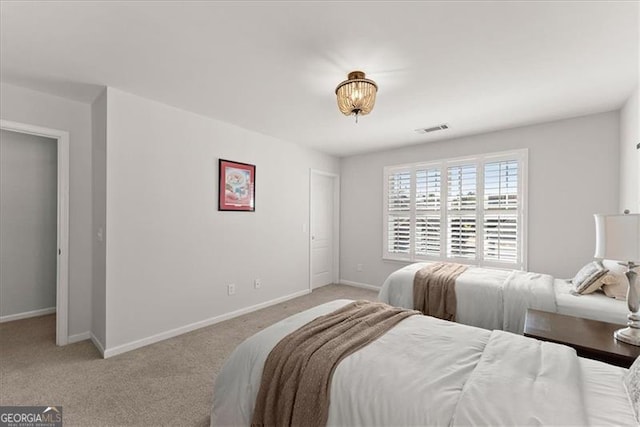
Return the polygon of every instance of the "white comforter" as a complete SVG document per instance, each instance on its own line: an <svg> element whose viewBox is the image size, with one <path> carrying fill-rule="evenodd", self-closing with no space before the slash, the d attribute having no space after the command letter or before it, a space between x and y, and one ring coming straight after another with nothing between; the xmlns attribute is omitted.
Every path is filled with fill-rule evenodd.
<svg viewBox="0 0 640 427"><path fill-rule="evenodd" d="M568 294L566 283L547 274L533 273L514 270L505 270L474 267L470 267L456 279L456 295L457 299L456 322L488 329L498 329L522 334L524 330L524 321L527 307L552 312L558 312L576 316L576 310L565 310L569 302L584 308L579 312L583 317L623 324L626 323L626 303L609 298L603 294L599 295L592 294L583 296L576 296ZM414 263L400 269L388 276L379 293L378 300L394 306L413 308L413 279L416 272L429 263ZM560 304L557 301L558 293L562 291Z"/></svg>
<svg viewBox="0 0 640 427"><path fill-rule="evenodd" d="M512 270L505 270L470 267L456 279L456 296L457 300L456 319L458 323L489 329L498 329L523 334L526 308L535 308L547 311L556 311L552 276ZM382 286L378 299L393 306L413 308L413 279L416 272L429 263L416 263L407 266L391 274Z"/></svg>
<svg viewBox="0 0 640 427"><path fill-rule="evenodd" d="M332 379L328 425L373 426L408 425L588 425L591 416L585 406L583 373L574 351L567 347L541 342L506 332L478 329L425 316L412 316L369 345L346 358L338 366ZM233 352L216 378L211 426L246 426L250 424L254 403L260 384L264 362L274 345L284 336L316 317L330 312L350 302L346 300L338 300L311 309L279 322L248 339ZM616 400L602 404L619 409L612 423L633 425L633 416L620 381L615 392L606 398ZM604 365L618 373L623 369Z"/></svg>

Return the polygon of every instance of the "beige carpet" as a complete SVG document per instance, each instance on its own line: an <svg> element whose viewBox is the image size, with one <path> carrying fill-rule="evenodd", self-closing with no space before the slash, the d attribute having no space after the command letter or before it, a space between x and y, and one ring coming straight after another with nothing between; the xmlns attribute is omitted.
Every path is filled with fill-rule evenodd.
<svg viewBox="0 0 640 427"><path fill-rule="evenodd" d="M85 341L61 347L55 347L55 315L45 316L0 324L0 405L33 405L62 406L64 425L88 426L92 425L189 426L208 426L212 398L213 380L227 357L236 346L252 334L290 315L322 303L339 298L360 299L376 299L376 292L342 285L328 285L304 296L108 359L102 359L91 342Z"/></svg>

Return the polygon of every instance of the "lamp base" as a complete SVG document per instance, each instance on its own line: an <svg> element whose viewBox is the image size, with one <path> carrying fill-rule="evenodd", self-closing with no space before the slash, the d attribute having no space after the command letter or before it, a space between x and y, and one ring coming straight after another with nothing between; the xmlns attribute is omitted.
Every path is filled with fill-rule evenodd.
<svg viewBox="0 0 640 427"><path fill-rule="evenodd" d="M629 287L627 293L627 303L629 311L627 327L622 329L616 330L614 334L615 339L636 346L640 346L640 283L637 282L637 273L632 270L640 266L630 261L622 265L627 265L627 272L625 273L629 283Z"/></svg>
<svg viewBox="0 0 640 427"><path fill-rule="evenodd" d="M640 329L630 327L626 327L628 328L623 328L615 331L614 334L615 339L635 346L640 346Z"/></svg>

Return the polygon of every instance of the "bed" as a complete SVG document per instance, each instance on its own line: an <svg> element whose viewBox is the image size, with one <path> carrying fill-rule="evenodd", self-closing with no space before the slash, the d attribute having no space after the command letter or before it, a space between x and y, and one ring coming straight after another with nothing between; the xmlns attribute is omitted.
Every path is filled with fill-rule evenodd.
<svg viewBox="0 0 640 427"><path fill-rule="evenodd" d="M498 329L523 334L525 310L531 308L619 324L626 324L628 312L626 301L610 298L600 292L583 295L575 295L571 293L572 285L565 280L557 279L545 274L508 270L474 267L470 267L456 279L455 290L457 299L456 322L488 329ZM408 265L390 274L383 284L378 297L379 301L399 307L413 308L413 279L416 272L430 263L425 262Z"/></svg>
<svg viewBox="0 0 640 427"><path fill-rule="evenodd" d="M492 331L437 319L429 316L415 315L402 321L378 339L342 360L335 370L331 382L327 425L532 425L638 425L623 383L627 369L577 357L573 349L498 330ZM265 362L272 348L284 337L313 319L349 304L350 300L336 300L294 315L259 332L238 346L226 361L215 381L211 426L246 426L251 424L253 410Z"/></svg>

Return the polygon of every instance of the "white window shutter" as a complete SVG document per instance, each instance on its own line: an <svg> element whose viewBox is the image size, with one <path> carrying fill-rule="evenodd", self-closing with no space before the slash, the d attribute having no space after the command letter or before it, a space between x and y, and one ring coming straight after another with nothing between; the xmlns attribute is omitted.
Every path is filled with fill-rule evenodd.
<svg viewBox="0 0 640 427"><path fill-rule="evenodd" d="M484 167L484 215L483 234L484 260L514 264L519 262L518 239L519 234L518 213L519 204L518 195L519 162L515 160L493 162L486 163Z"/></svg>
<svg viewBox="0 0 640 427"><path fill-rule="evenodd" d="M447 255L451 258L461 258L474 259L476 256L476 219L475 215L471 215L449 214L447 224Z"/></svg>
<svg viewBox="0 0 640 427"><path fill-rule="evenodd" d="M410 238L411 232L410 215L400 215L394 214L388 216L388 228L387 233L388 237L387 248L388 253L393 254L410 254Z"/></svg>
<svg viewBox="0 0 640 427"><path fill-rule="evenodd" d="M505 210L514 210L518 208L518 174L519 172L518 161L514 160L486 163L484 169L484 210L496 209Z"/></svg>
<svg viewBox="0 0 640 427"><path fill-rule="evenodd" d="M411 191L411 175L410 171L402 171L400 172L390 173L388 177L388 209L390 212L399 211L410 211Z"/></svg>
<svg viewBox="0 0 640 427"><path fill-rule="evenodd" d="M468 165L450 166L448 169L448 192L447 201L449 210L464 211L475 211L476 207L477 184L476 180L477 176L475 164L466 164Z"/></svg>
<svg viewBox="0 0 640 427"><path fill-rule="evenodd" d="M416 189L415 202L416 215L415 216L415 254L418 256L439 256L441 251L440 238L440 215L441 205L440 201L441 193L441 172L440 168L428 168L417 168L415 174Z"/></svg>
<svg viewBox="0 0 640 427"><path fill-rule="evenodd" d="M387 199L386 203L387 209L386 215L387 219L386 232L387 239L386 244L386 253L391 255L398 254L410 255L411 251L411 190L412 186L410 169L392 170L387 171L387 180L386 184L387 188Z"/></svg>
<svg viewBox="0 0 640 427"><path fill-rule="evenodd" d="M485 214L484 219L484 259L490 261L495 261L509 263L518 263L518 232L517 215L513 214Z"/></svg>
<svg viewBox="0 0 640 427"><path fill-rule="evenodd" d="M416 245L415 254L421 256L439 256L441 248L440 241L440 235L441 231L440 222L440 214L434 215L416 215L416 224L415 239Z"/></svg>
<svg viewBox="0 0 640 427"><path fill-rule="evenodd" d="M447 256L453 258L476 259L476 219L475 212L477 204L477 169L476 164L465 164L447 167L447 203L448 207L447 218Z"/></svg>

